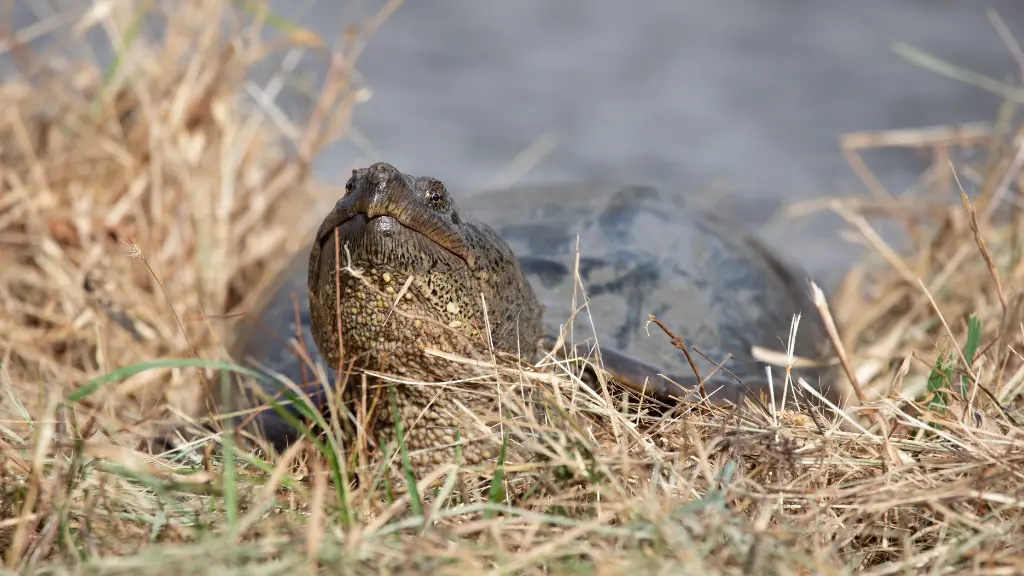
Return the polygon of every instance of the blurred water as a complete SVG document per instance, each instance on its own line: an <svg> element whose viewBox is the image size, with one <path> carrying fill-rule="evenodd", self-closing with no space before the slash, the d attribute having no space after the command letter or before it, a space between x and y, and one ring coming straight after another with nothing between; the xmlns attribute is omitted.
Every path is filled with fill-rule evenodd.
<svg viewBox="0 0 1024 576"><path fill-rule="evenodd" d="M538 141L555 144L520 180L530 182L601 180L650 184L692 195L726 193L726 207L759 228L770 243L805 262L830 287L858 249L834 236L841 221L832 215L765 225L780 205L823 195L865 193L838 151L837 138L845 131L886 129L993 119L999 99L978 89L920 69L893 53L891 43L904 42L962 66L1000 79L1018 69L985 12L993 6L1020 41L1024 43L1024 1L1011 0L651 0L629 3L614 0L558 1L437 0L405 3L374 36L358 67L375 96L356 110L355 125L361 145L344 141L319 159L318 176L341 184L353 162L389 161L404 171L436 176L463 195L498 183L512 158ZM273 1L274 10L321 34L335 39L346 24L367 19L383 2L309 2ZM912 154L887 153L871 161L882 182L896 192L911 182L925 165ZM15 0L15 28L29 24L46 12L40 0ZM291 114L304 115L310 103L292 90L280 100ZM319 78L325 62L309 57L297 72ZM90 37L105 59L107 41L99 32Z"/></svg>

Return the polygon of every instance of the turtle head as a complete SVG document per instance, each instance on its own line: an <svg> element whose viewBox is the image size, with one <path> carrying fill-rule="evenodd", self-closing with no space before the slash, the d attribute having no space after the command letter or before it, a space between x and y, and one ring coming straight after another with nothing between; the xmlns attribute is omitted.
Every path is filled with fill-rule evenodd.
<svg viewBox="0 0 1024 576"><path fill-rule="evenodd" d="M346 191L320 225L310 254L308 278L312 335L323 357L336 369L342 348L347 361L354 358L358 367L379 369L382 362L392 371L412 377L452 377L451 365L422 351L428 347L466 356L488 348L488 328L494 348L514 353L518 349L528 349L539 337L541 308L511 249L491 228L462 215L443 183L432 177L410 177L385 162L354 170L346 185Z"/></svg>

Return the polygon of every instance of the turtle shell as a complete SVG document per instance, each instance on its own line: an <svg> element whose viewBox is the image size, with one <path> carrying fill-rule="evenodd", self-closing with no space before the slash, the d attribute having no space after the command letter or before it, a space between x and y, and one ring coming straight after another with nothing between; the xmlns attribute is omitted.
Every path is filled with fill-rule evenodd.
<svg viewBox="0 0 1024 576"><path fill-rule="evenodd" d="M516 255L544 309L545 330L554 337L559 335L577 309L570 332L564 334L566 344L599 349L604 367L630 388L663 391L666 377L688 389L699 383L686 357L648 317L653 315L688 346L699 351L690 353L711 397L737 401L741 392L769 395L765 365L754 358L753 345L785 353L794 316L800 314L793 354L818 361L831 350L825 329L811 298L810 277L801 267L783 260L736 223L687 202L684 197L649 187L577 186L520 187L459 200L460 209L494 228ZM815 387L822 370L793 370ZM777 366L772 374L776 388L781 388L785 373ZM825 395L836 400L838 391L825 389Z"/></svg>

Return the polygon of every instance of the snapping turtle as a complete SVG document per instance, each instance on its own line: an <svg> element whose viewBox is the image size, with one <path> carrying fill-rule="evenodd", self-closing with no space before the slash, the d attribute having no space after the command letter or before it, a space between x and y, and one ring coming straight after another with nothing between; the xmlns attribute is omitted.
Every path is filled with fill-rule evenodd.
<svg viewBox="0 0 1024 576"><path fill-rule="evenodd" d="M252 360L299 383L312 381L310 370L281 342L296 335L298 318L306 350L314 360L325 359L329 374L339 366L339 345L347 365L396 376L401 381L444 382L464 376L468 368L423 350L428 347L452 354L489 359L492 353L535 360L558 335L587 291L588 305L575 318L575 344L587 349L596 331L601 361L616 382L667 403L692 391L699 384L689 363L662 333L647 333L647 313L661 317L683 340L719 363L732 356L713 376L714 363L692 354L711 400L737 401L742 392L768 394L765 367L751 354L751 345L783 350L794 314L803 313L794 353L812 359L823 355L827 341L802 274L730 224L686 204L681 197L645 187L525 187L456 201L436 178L407 176L385 162L367 168L354 170L344 194L321 224L308 255L297 257L256 307L257 326L246 322L234 343L232 355L242 361ZM399 383L396 394L410 451L450 444L463 406L469 406L478 421L487 410L455 391L440 392L435 387ZM270 409L254 419L265 437L280 450L296 436L294 430ZM470 464L496 454L487 445L462 449ZM317 402L324 403L323 389L315 382L304 389ZM822 373L810 368L801 374L814 386Z"/></svg>

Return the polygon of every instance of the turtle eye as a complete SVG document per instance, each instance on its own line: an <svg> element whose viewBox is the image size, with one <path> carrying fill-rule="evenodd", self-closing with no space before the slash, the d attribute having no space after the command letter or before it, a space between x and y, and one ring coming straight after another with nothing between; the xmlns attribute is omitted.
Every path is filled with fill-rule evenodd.
<svg viewBox="0 0 1024 576"><path fill-rule="evenodd" d="M429 186L424 192L424 197L427 202L433 206L439 208L443 207L445 198L444 190L440 189L436 186Z"/></svg>
<svg viewBox="0 0 1024 576"><path fill-rule="evenodd" d="M433 209L444 211L448 208L448 197L444 184L435 179L426 177L417 179L416 188L424 202Z"/></svg>
<svg viewBox="0 0 1024 576"><path fill-rule="evenodd" d="M345 185L345 191L346 195L351 193L354 187L354 176L348 180Z"/></svg>

